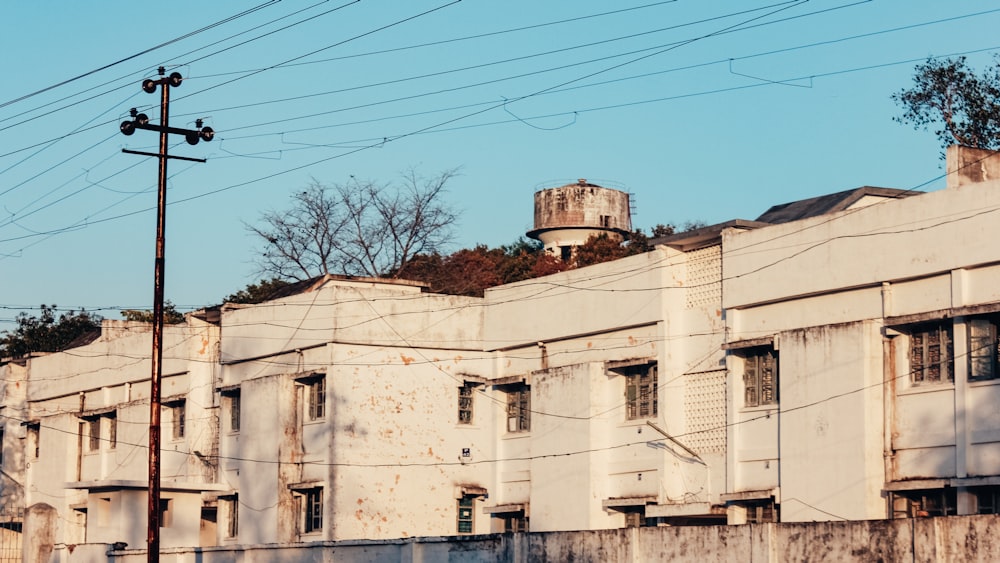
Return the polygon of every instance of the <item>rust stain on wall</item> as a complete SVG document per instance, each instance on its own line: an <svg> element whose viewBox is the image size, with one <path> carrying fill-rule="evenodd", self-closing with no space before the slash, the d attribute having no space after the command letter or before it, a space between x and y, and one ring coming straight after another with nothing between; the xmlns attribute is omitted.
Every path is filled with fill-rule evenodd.
<svg viewBox="0 0 1000 563"><path fill-rule="evenodd" d="M408 365L414 361L414 357L405 356L405 355L401 353L400 356L401 360L403 361L404 365Z"/></svg>

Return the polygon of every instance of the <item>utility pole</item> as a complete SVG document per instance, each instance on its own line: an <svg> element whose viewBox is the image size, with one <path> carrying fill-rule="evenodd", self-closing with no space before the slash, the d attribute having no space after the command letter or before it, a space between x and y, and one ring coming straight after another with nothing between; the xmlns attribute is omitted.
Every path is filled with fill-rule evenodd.
<svg viewBox="0 0 1000 563"><path fill-rule="evenodd" d="M169 88L181 85L182 77L177 71L165 77L165 67L158 67L159 79L147 79L142 82L142 89L148 93L155 93L157 86L161 87L160 125L151 124L147 115L139 113L132 107L130 114L133 120L120 123L120 131L126 135L132 135L137 128L159 132L159 153L151 153L121 149L124 153L158 157L159 161L155 264L154 269L154 298L152 328L152 364L150 398L147 550L149 563L159 563L160 519L160 444L161 386L163 346L164 270L166 192L168 159L178 159L204 163L206 160L168 155L168 133L184 135L189 144L196 145L200 140L211 141L215 132L209 127L203 127L200 119L196 121L196 131L169 127Z"/></svg>

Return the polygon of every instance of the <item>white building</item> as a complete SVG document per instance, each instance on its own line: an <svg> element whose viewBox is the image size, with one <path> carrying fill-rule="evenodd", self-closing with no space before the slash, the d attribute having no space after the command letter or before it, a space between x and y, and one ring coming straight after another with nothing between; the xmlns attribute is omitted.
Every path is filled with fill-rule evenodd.
<svg viewBox="0 0 1000 563"><path fill-rule="evenodd" d="M1000 312L1000 248L993 242L1000 233L1000 186L996 153L953 147L948 151L948 189L899 200L865 198L840 211L746 232L723 233L723 286L730 370L729 497L757 509L780 503L782 521L855 519L996 512L1000 469L1000 381L997 370L998 345L995 313Z"/></svg>
<svg viewBox="0 0 1000 563"><path fill-rule="evenodd" d="M15 438L5 431L5 451L16 450L24 465L5 457L3 466L24 472L24 501L27 506L42 505L52 506L58 516L56 542L66 544L123 542L134 547L145 546L147 509L149 392L151 336L149 324L120 321L104 321L100 338L85 346L28 360L21 415L7 419L7 429L15 424L21 427ZM162 547L187 546L213 534L214 508L203 502L203 493L218 490L213 448L217 442L213 384L217 370L218 328L191 315L185 324L168 326L164 331L161 519L164 523L161 539ZM11 401L12 382L5 381L6 399ZM5 410L18 407L7 404Z"/></svg>
<svg viewBox="0 0 1000 563"><path fill-rule="evenodd" d="M1000 311L1000 248L992 243L1000 210L1000 181L989 179L988 153L952 152L950 168L976 163L977 175L955 174L947 190L925 194L866 187L775 207L755 221L734 221L660 239L654 252L486 290L484 299L432 294L416 283L329 276L290 288L283 298L201 312L168 329L164 379L164 546L251 545L517 531L593 530L626 526L859 519L996 512L1000 482L1000 431L997 327ZM6 414L3 463L7 476L22 482L24 503L53 505L61 521L56 543L144 543L149 334L143 325L108 322L100 341L30 360L25 368L7 363ZM21 376L26 393L10 387Z"/></svg>

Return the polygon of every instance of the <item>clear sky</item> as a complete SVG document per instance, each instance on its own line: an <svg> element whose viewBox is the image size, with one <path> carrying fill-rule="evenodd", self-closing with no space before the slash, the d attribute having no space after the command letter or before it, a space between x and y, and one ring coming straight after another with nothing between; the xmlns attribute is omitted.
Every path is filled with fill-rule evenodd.
<svg viewBox="0 0 1000 563"><path fill-rule="evenodd" d="M939 146L932 133L897 124L891 94L910 85L914 65L928 57L967 53L971 66L982 69L1000 49L1000 5L962 0L661 1L527 0L287 0L255 3L176 0L168 3L45 1L0 3L4 79L0 80L0 331L21 311L37 312L40 303L92 310L119 319L118 308L152 308L157 159L121 153L122 148L156 152L157 134L145 130L125 138L117 128L133 106L159 121L158 96L144 93L139 84L162 64L185 78L171 93L171 126L190 128L199 117L218 132L215 141L191 147L177 137L170 153L209 161L169 163L166 296L183 310L214 304L253 281L253 240L244 227L265 210L286 208L290 194L314 180L333 183L355 178L389 182L413 166L426 176L459 167L446 198L462 212L456 247L508 244L531 228L533 190L581 179L635 193L634 226L755 218L772 205L865 185L932 190L944 187Z"/></svg>

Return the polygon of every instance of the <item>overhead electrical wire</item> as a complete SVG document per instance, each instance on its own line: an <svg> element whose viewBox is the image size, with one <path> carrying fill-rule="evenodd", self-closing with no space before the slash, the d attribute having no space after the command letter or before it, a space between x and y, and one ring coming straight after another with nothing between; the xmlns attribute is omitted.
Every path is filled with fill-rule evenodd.
<svg viewBox="0 0 1000 563"><path fill-rule="evenodd" d="M187 56L191 54L275 23L314 8L331 0L320 0L319 2L229 36L188 52L178 55L178 58ZM131 82L94 94L82 99L24 120L15 124L0 128L0 132L15 127L56 112L73 107L85 102L125 88L134 87L134 83ZM7 117L0 119L0 124L36 111L48 108L58 103L81 96L82 92L77 92ZM97 84L94 88L100 88L131 78L140 71L135 71L125 75ZM254 39L260 39L271 34L265 34ZM304 23L313 19L311 18L297 23ZM164 62L152 67L167 65Z"/></svg>
<svg viewBox="0 0 1000 563"><path fill-rule="evenodd" d="M865 67L868 68L873 68L871 67Z"/></svg>
<svg viewBox="0 0 1000 563"><path fill-rule="evenodd" d="M0 103L0 109L60 87L128 61L209 30L245 16L275 4L281 0L268 0L263 3L193 31L125 57L79 75L72 77L36 91L26 94L5 102Z"/></svg>
<svg viewBox="0 0 1000 563"><path fill-rule="evenodd" d="M422 462L370 463L302 461L303 465L311 465L323 467L358 467L362 468L397 467L432 467L488 464L568 457L604 451L609 451L661 441L663 439L647 439L603 446L551 453L467 461L447 462ZM906 372L901 374L859 387L852 388L823 398L789 407L785 407L779 403L771 409L744 419L715 425L708 428L672 434L671 438L678 439L738 427L771 418L805 410L858 393L881 387L911 376L913 372ZM9 415L0 414L0 418L24 424L36 424L40 427L60 433L77 436L79 432L41 424L37 421ZM213 459L272 465L283 463L277 460L265 460L235 456L214 455L209 457ZM119 444L148 450L148 444L129 443L118 440ZM953 355L953 359L969 354ZM588 420L607 413L599 413ZM71 414L76 411L58 411ZM194 454L178 450L177 453Z"/></svg>

